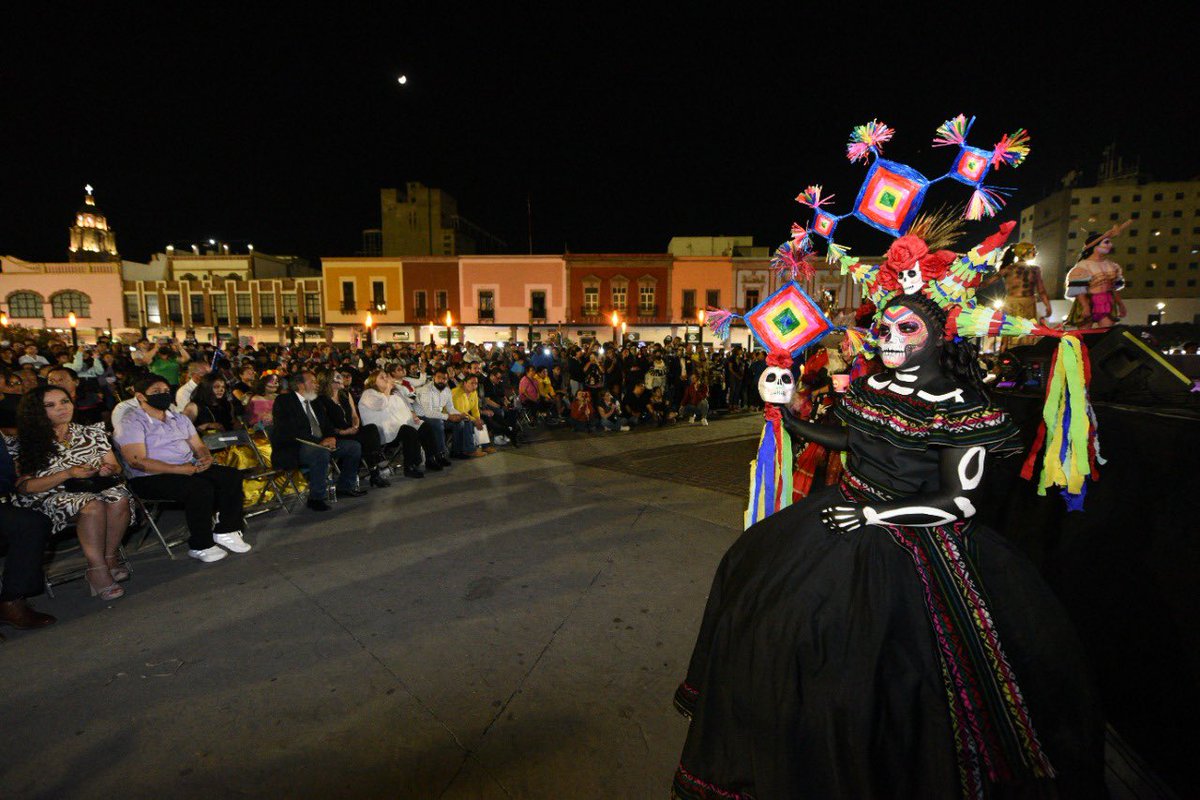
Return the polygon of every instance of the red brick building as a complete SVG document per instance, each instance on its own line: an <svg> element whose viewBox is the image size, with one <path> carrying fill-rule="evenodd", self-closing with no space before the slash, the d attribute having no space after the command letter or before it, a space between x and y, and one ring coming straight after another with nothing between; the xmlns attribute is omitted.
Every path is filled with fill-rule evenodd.
<svg viewBox="0 0 1200 800"><path fill-rule="evenodd" d="M671 269L673 260L670 254L567 254L565 258L568 284L567 320L571 323L598 325L607 325L614 310L629 326L671 323L672 317Z"/></svg>

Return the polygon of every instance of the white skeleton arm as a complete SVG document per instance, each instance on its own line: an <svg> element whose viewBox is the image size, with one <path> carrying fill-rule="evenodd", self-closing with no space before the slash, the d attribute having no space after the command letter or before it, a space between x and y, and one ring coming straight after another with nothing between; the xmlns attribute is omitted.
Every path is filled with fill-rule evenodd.
<svg viewBox="0 0 1200 800"><path fill-rule="evenodd" d="M895 525L913 527L929 527L948 524L973 517L977 511L972 499L976 494L983 475L986 452L984 447L946 448L941 451L939 461L940 488L936 492L885 503L833 506L822 511L822 519L833 531L846 533L856 530L864 525Z"/></svg>

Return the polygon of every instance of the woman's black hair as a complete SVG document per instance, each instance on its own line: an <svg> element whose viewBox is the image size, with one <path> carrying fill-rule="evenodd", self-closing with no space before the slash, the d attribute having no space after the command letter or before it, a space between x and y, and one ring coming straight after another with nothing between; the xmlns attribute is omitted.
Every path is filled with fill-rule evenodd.
<svg viewBox="0 0 1200 800"><path fill-rule="evenodd" d="M230 396L226 379L220 373L210 373L203 378L192 394L191 401L196 404L197 408L202 408L206 406L214 406L224 403L229 403ZM226 385L226 393L223 398L217 398L212 386L218 381Z"/></svg>
<svg viewBox="0 0 1200 800"><path fill-rule="evenodd" d="M22 397L18 405L17 411L20 475L33 475L49 466L52 454L57 445L52 424L44 406L46 395L52 392L61 392L70 399L69 394L59 387L52 385L41 385L27 391Z"/></svg>
<svg viewBox="0 0 1200 800"><path fill-rule="evenodd" d="M956 336L943 342L940 355L940 365L945 372L958 381L965 383L983 393L986 389L983 381L984 373L979 361L980 354L977 345L970 340ZM930 326L930 334L944 338L947 321L947 313L932 300L922 294L897 295L884 306L882 310L895 305L903 305L919 313Z"/></svg>
<svg viewBox="0 0 1200 800"><path fill-rule="evenodd" d="M1082 230L1082 236L1084 243L1079 255L1078 262L1087 259L1094 251L1096 247L1106 238L1090 231Z"/></svg>

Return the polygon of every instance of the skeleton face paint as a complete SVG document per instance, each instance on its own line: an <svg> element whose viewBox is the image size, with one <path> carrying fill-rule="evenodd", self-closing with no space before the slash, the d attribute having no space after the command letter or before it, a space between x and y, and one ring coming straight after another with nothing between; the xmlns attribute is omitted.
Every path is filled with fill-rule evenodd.
<svg viewBox="0 0 1200 800"><path fill-rule="evenodd" d="M768 366L759 379L758 387L760 395L765 402L782 405L786 405L791 402L795 389L793 377L789 370L773 366Z"/></svg>
<svg viewBox="0 0 1200 800"><path fill-rule="evenodd" d="M884 366L891 369L902 367L930 345L929 327L925 320L913 310L903 305L895 305L886 309L878 328L878 337L880 344L880 353Z"/></svg>
<svg viewBox="0 0 1200 800"><path fill-rule="evenodd" d="M908 295L914 294L920 291L925 282L922 277L920 265L919 261L914 261L912 265L907 269L901 270L897 273L897 277L901 286L903 294Z"/></svg>

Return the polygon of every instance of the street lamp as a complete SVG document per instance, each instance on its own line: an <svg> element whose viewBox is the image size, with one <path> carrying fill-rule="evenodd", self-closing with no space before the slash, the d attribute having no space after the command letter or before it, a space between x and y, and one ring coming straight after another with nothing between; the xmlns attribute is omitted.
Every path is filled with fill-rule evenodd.
<svg viewBox="0 0 1200 800"><path fill-rule="evenodd" d="M617 344L617 330L619 323L619 317L618 312L614 310L611 315L611 323L613 330L613 340L614 344Z"/></svg>
<svg viewBox="0 0 1200 800"><path fill-rule="evenodd" d="M449 349L452 343L452 324L453 320L451 312L448 309L445 316L445 322L447 330L447 348Z"/></svg>
<svg viewBox="0 0 1200 800"><path fill-rule="evenodd" d="M701 353L703 350L703 328L706 317L706 311L702 309L697 310L698 332L698 343Z"/></svg>
<svg viewBox="0 0 1200 800"><path fill-rule="evenodd" d="M622 321L620 324L621 336L621 343L623 344L625 341L627 326L626 322Z"/></svg>
<svg viewBox="0 0 1200 800"><path fill-rule="evenodd" d="M77 331L77 319L74 312L70 312L68 316L68 320L71 331L73 348L78 348Z"/></svg>
<svg viewBox="0 0 1200 800"><path fill-rule="evenodd" d="M0 326L7 327L8 325L8 316L6 312L0 312Z"/></svg>
<svg viewBox="0 0 1200 800"><path fill-rule="evenodd" d="M373 340L372 327L374 322L373 317L369 310L366 315L364 326L366 330L367 338L367 344L370 345L374 343Z"/></svg>

